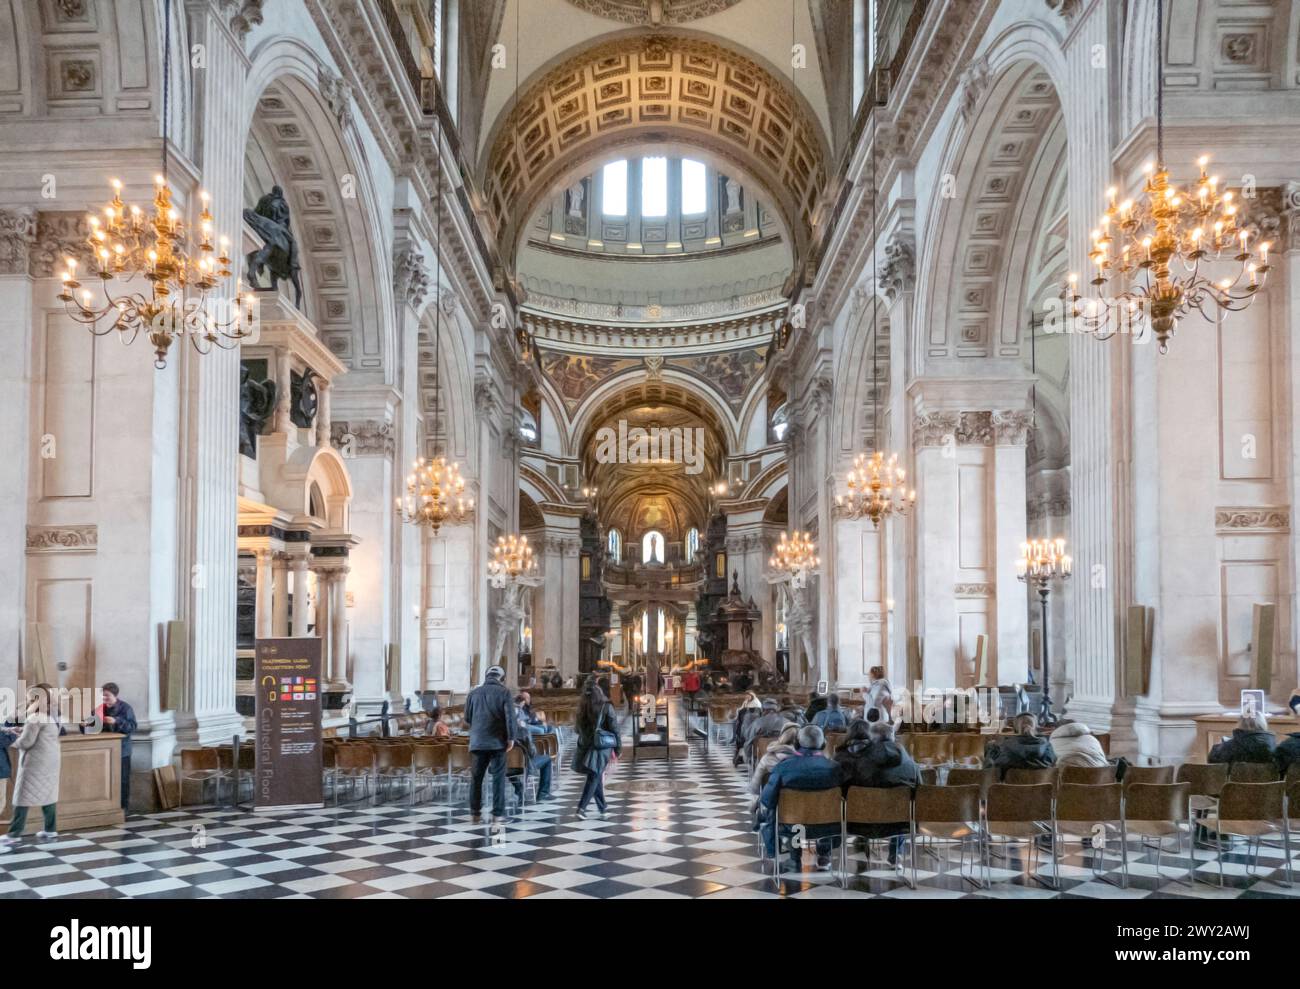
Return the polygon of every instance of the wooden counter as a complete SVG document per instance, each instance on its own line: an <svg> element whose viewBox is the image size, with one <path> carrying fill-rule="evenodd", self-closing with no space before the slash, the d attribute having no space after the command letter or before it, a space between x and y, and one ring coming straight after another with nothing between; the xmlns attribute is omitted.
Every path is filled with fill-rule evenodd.
<svg viewBox="0 0 1300 989"><path fill-rule="evenodd" d="M1196 716L1193 720L1196 726L1196 739L1188 761L1207 763L1210 749L1225 736L1231 736L1239 721L1240 715L1234 712ZM1300 732L1300 719L1291 714L1283 715L1269 715L1269 727L1280 743L1289 733Z"/></svg>
<svg viewBox="0 0 1300 989"><path fill-rule="evenodd" d="M61 738L61 766L57 826L60 833L120 825L124 820L121 802L121 736L109 733L85 734L71 732ZM11 776L7 783L4 805L0 810L0 826L6 829L12 815L11 806L16 782L19 751L11 745L7 750L12 766ZM42 828L42 816L39 809L29 810L26 833L34 833Z"/></svg>

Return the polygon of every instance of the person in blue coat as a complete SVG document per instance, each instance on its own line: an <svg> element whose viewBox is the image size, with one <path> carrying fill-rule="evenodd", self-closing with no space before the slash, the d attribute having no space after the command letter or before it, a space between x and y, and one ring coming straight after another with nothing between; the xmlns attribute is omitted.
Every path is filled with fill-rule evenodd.
<svg viewBox="0 0 1300 989"><path fill-rule="evenodd" d="M107 682L102 686L103 706L100 715L105 731L122 735L121 752L121 807L124 812L129 810L131 773L132 737L138 726L132 707L120 698L120 689L115 682Z"/></svg>
<svg viewBox="0 0 1300 989"><path fill-rule="evenodd" d="M462 722L470 730L469 749L472 760L470 799L470 811L474 823L480 823L483 798L483 780L490 767L493 776L492 821L493 826L505 823L506 753L513 747L518 736L517 720L513 694L503 683L505 673L502 667L494 665L486 671L483 684L471 691L466 700Z"/></svg>
<svg viewBox="0 0 1300 989"><path fill-rule="evenodd" d="M841 787L842 775L839 765L824 756L825 735L816 725L806 725L800 728L796 753L775 766L762 793L760 804L763 809L762 837L768 854L774 857L778 854L775 826L776 809L783 789L813 791ZM818 868L825 869L830 867L832 850L839 841L839 823L832 825L804 826L799 840L790 842L790 859L783 868L790 871L802 870L802 839L816 839ZM782 835L794 835L794 829L782 825Z"/></svg>

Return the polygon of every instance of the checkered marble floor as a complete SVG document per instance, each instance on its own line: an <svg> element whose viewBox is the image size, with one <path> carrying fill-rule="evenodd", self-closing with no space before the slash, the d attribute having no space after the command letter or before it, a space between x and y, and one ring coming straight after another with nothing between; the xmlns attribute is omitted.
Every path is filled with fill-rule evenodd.
<svg viewBox="0 0 1300 989"><path fill-rule="evenodd" d="M927 854L918 858L919 889L911 891L884 861L867 862L863 849L854 849L848 890L806 856L803 873L783 876L779 888L764 871L749 827L743 771L732 768L730 748L695 740L688 761L620 763L608 778L609 816L579 821L573 814L582 778L566 768L558 775L555 801L529 807L499 837L472 823L465 806L425 800L411 809L401 797L374 807L358 802L311 812L265 813L203 807L130 819L124 827L62 836L47 845L28 841L0 860L0 897L11 898L746 898L1056 898L1255 898L1300 896L1285 885L1280 854L1263 853L1257 875L1249 875L1245 853L1228 856L1226 888L1218 889L1218 871L1210 852L1197 851L1199 874L1217 885L1186 886L1186 862L1167 855L1157 876L1154 855L1131 843L1129 889L1120 889L1114 853L1106 870L1096 875L1074 846L1061 867L1061 892L1025 878L1023 859L993 860L993 889L981 890L959 876L955 851L947 865ZM1039 873L1050 877L1050 856L1042 854Z"/></svg>

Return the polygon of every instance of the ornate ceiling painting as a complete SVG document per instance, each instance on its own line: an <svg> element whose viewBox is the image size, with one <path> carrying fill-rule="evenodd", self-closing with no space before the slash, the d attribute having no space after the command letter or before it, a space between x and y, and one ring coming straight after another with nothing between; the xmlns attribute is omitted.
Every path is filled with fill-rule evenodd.
<svg viewBox="0 0 1300 989"><path fill-rule="evenodd" d="M567 412L572 413L589 393L607 379L641 363L641 360L541 351L540 362L543 373L563 399Z"/></svg>
<svg viewBox="0 0 1300 989"><path fill-rule="evenodd" d="M766 348L741 349L692 357L670 358L667 364L688 370L707 381L724 396L733 412L738 412L755 381L764 373Z"/></svg>
<svg viewBox="0 0 1300 989"><path fill-rule="evenodd" d="M575 6L590 13L623 23L639 25L682 24L722 12L735 5L740 0L568 0Z"/></svg>
<svg viewBox="0 0 1300 989"><path fill-rule="evenodd" d="M485 195L503 245L513 253L517 232L566 174L612 150L642 141L679 142L705 149L753 176L772 198L794 237L796 251L806 243L813 209L827 175L820 127L781 80L748 58L708 41L663 35L619 39L595 47L553 69L523 92L515 109L499 123L486 166Z"/></svg>

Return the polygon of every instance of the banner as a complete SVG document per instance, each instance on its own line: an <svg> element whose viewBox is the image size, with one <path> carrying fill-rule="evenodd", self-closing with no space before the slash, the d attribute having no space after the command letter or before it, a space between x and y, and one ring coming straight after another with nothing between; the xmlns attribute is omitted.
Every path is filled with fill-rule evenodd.
<svg viewBox="0 0 1300 989"><path fill-rule="evenodd" d="M323 807L322 758L322 640L318 637L257 639L255 651L256 715L256 758L255 805L260 808Z"/></svg>

